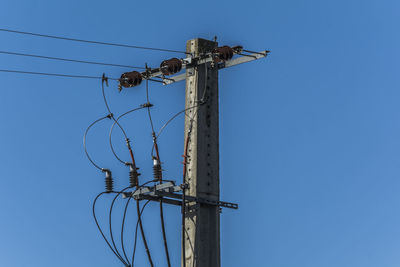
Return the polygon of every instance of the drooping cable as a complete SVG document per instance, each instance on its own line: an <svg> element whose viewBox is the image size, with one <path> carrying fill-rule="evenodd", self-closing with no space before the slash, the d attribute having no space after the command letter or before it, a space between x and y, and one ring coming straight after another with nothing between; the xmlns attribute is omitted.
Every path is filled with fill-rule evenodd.
<svg viewBox="0 0 400 267"><path fill-rule="evenodd" d="M138 176L136 164L130 144L129 140L125 131L119 123L113 116L112 118L114 121L120 128L124 135L132 160L132 162L130 166L132 167L133 171L136 175L136 186L137 190L139 188L137 176ZM139 224L142 236L142 238L150 264L153 267L153 263L150 252L145 235L143 225L141 220L139 219ZM105 104L108 111L112 114L105 95L104 88L104 82L107 82L107 80L103 78L102 81L102 91ZM140 218L140 215L139 200L137 200L137 209L138 217ZM115 243L112 238L113 245L115 246ZM111 230L111 226L110 224L110 228ZM103 76L104 78L104 73Z"/></svg>
<svg viewBox="0 0 400 267"><path fill-rule="evenodd" d="M131 45L122 44L106 42L87 40L72 38L60 36L49 35L36 33L21 31L14 30L10 29L0 28L0 31L13 33L27 35L35 36L40 37L56 39L63 40L78 42L94 44L113 46L119 47L132 48L137 49L150 50L166 52L173 52L178 53L189 54L186 52L175 50L159 48L141 46Z"/></svg>
<svg viewBox="0 0 400 267"><path fill-rule="evenodd" d="M125 258L128 260L126 253L124 242L124 230L126 217L127 211L130 201L132 198L132 196L129 196L127 201L126 202L123 215L121 231L121 238L120 236L121 242L122 251L123 253ZM132 266L132 262L127 261L129 262L130 266ZM143 210L144 209L142 209L141 214Z"/></svg>
<svg viewBox="0 0 400 267"><path fill-rule="evenodd" d="M141 69L145 69L144 67L132 66L127 65L115 64L99 62L88 61L84 60L80 60L64 58L45 56L32 54L22 53L7 51L0 51L0 54L4 54L11 55L29 57L44 59L54 60L61 61L79 63L107 66L119 67L128 68Z"/></svg>
<svg viewBox="0 0 400 267"><path fill-rule="evenodd" d="M165 123L164 124L160 129L157 134L156 137L158 139L166 127L175 119L180 115L191 109L195 108L203 104L196 104L196 105L186 108L176 113ZM154 145L153 143L152 152L152 156L154 153ZM190 118L189 116L185 114L187 116Z"/></svg>
<svg viewBox="0 0 400 267"><path fill-rule="evenodd" d="M102 93L104 102L107 109L109 113L109 114L113 114L111 111L109 106L108 103L106 96L105 97L104 83L107 82L105 79L102 79ZM113 116L111 117L114 121L119 127L123 133L126 140L128 138L126 133L124 129L123 128L114 117L115 116L111 115ZM103 76L104 77L105 77L104 73Z"/></svg>
<svg viewBox="0 0 400 267"><path fill-rule="evenodd" d="M83 140L83 144L85 152L86 155L88 159L92 164L94 166L98 169L102 171L104 170L104 169L97 165L92 159L89 154L87 150L86 143L86 139L88 132L92 126L93 126L100 121L107 118L111 119L111 115L109 114L105 116L96 120L88 126L85 132Z"/></svg>
<svg viewBox="0 0 400 267"><path fill-rule="evenodd" d="M133 194L131 194L128 198L128 199L125 205L122 222L121 233L121 245L123 253L129 264L133 265L133 262L129 262L129 261L127 258L124 242L124 231L126 216L128 207ZM137 232L138 222L136 225L135 243L136 245L137 236ZM141 188L147 184L155 181L148 181L140 186L139 188ZM142 214L144 208L143 206L140 214ZM147 204L150 200L148 200L144 206L148 205Z"/></svg>
<svg viewBox="0 0 400 267"><path fill-rule="evenodd" d="M122 163L126 165L126 161L125 163L116 153L114 147L112 143L112 134L114 127L116 123L117 122L123 117L133 112L144 108L144 106L140 106L140 107L135 108L128 111L122 114L118 117L117 118L112 125L110 129L109 136L109 142L111 150L116 159Z"/></svg>
<svg viewBox="0 0 400 267"><path fill-rule="evenodd" d="M130 141L125 131L118 121L112 116L113 121L114 119L115 124L117 124L123 133L131 158L132 161L131 165L133 169L133 170L137 175L137 168L133 153L130 143ZM107 100L106 95L105 97L104 83L107 83L107 79L105 78L105 74L103 74L102 85L102 92L105 105L110 114L112 114L109 106ZM123 161L121 160L117 157L122 163Z"/></svg>
<svg viewBox="0 0 400 267"><path fill-rule="evenodd" d="M144 231L143 225L140 214L140 207L139 200L136 200L136 204L138 217L139 225L142 237L142 238L144 245L148 258L149 262L151 267L155 267L154 266L151 255L147 242Z"/></svg>
<svg viewBox="0 0 400 267"><path fill-rule="evenodd" d="M132 255L132 259L131 261L132 267L134 266L135 255L136 253L137 238L137 234L139 222L139 218L138 218L136 223L135 232L135 238L133 251ZM151 200L147 200L145 204L143 206L140 213L140 219L142 215L142 214L144 210L144 209L150 201Z"/></svg>
<svg viewBox="0 0 400 267"><path fill-rule="evenodd" d="M117 248L115 242L112 229L112 212L114 204L119 195L123 193L123 192L132 187L128 186L130 187L127 187L118 192L114 198L111 204L109 212L109 224L110 238L115 252L122 260L122 257ZM130 260L126 257L126 253L125 256L125 260L123 260L127 266L130 266L129 261Z"/></svg>
<svg viewBox="0 0 400 267"><path fill-rule="evenodd" d="M80 75L65 74L51 73L36 72L26 71L15 70L5 69L0 69L0 72L10 73L27 74L37 75L46 76L64 77L67 78L74 78L93 79L102 79L103 77L94 76ZM106 78L110 80L114 80L118 81L120 79L114 78L108 78L110 77Z"/></svg>
<svg viewBox="0 0 400 267"><path fill-rule="evenodd" d="M128 266L124 260L116 252L111 245L108 240L105 236L98 222L95 210L96 203L99 197L108 192L103 192L99 194L98 194L95 199L93 203L92 210L92 214L98 229L108 246L116 257L126 266Z"/></svg>

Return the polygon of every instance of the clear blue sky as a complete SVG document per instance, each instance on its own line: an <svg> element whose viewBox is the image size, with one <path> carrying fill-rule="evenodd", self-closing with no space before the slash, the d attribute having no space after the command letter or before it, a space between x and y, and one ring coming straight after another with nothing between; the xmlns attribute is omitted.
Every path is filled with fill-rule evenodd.
<svg viewBox="0 0 400 267"><path fill-rule="evenodd" d="M221 199L241 204L239 211L223 210L221 226L221 254L223 267L261 266L288 267L398 267L400 263L400 179L400 105L399 1L317 1L169 1L16 1L3 1L0 11L0 27L87 39L184 50L186 40L198 37L211 39L216 34L223 45L241 45L252 50L271 49L270 58L220 72L220 99ZM91 216L92 199L103 189L103 175L86 160L82 146L82 136L89 123L107 113L102 101L99 81L56 78L0 73L1 88L0 93L0 170L0 266L11 267L121 266L100 237ZM4 50L124 64L157 66L161 61L177 54L108 47L0 33L0 49ZM57 62L0 55L0 69L5 69L95 75L107 74L116 77L129 69ZM151 133L144 111L130 115L123 121L133 142L138 163L145 179L151 174ZM181 182L181 156L183 149L183 117L173 123L159 140L167 177ZM151 100L155 105L153 111L156 128L184 106L184 82L165 87L151 83ZM113 170L117 189L127 185L127 170L114 159L107 145L109 123L103 122L92 131L87 142L91 153L100 164ZM157 267L166 266L161 239L157 205L152 205L144 214L145 227ZM106 91L114 113L119 114L144 102L145 91L143 86L118 93L114 82ZM168 207L166 223L174 267L180 265L180 213L177 207ZM127 158L121 134L116 130L115 140L119 154ZM148 266L143 248L140 244L136 266ZM132 233L136 215L130 210L127 232ZM105 212L109 198L99 202L99 213Z"/></svg>

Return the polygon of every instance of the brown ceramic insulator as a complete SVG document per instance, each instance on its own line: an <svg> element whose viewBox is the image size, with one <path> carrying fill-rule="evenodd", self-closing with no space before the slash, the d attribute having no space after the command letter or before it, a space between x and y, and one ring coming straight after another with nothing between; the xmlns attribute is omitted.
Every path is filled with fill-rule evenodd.
<svg viewBox="0 0 400 267"><path fill-rule="evenodd" d="M232 48L228 46L221 46L223 47L218 47L214 49L214 53L217 55L220 60L225 61L230 60L233 56L234 52Z"/></svg>
<svg viewBox="0 0 400 267"><path fill-rule="evenodd" d="M165 60L160 64L160 68L161 72L165 75L170 75L174 74L178 72L182 69L182 61L177 58L171 58L173 59Z"/></svg>
<svg viewBox="0 0 400 267"><path fill-rule="evenodd" d="M132 72L123 73L121 76L120 81L121 86L126 87L126 88L133 87L139 85L142 81L143 78L141 73L136 71L132 71Z"/></svg>

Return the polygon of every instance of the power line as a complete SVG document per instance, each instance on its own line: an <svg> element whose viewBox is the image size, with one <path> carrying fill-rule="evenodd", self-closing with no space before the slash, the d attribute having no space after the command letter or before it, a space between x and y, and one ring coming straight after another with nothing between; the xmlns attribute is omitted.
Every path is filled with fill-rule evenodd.
<svg viewBox="0 0 400 267"><path fill-rule="evenodd" d="M176 53L191 54L183 51L174 50L159 48L149 47L130 45L114 43L96 41L79 39L60 36L41 34L29 32L19 31L8 29L0 28L0 31L14 33L28 35L47 38L57 39L71 41L87 43L104 45L120 47L139 49L148 50L167 52L174 52Z"/></svg>
<svg viewBox="0 0 400 267"><path fill-rule="evenodd" d="M140 69L146 69L143 67L133 66L117 64L106 63L89 61L81 60L69 59L65 58L53 57L38 55L31 54L21 53L6 51L0 51L1 54L5 54L12 55L30 57L46 59L63 61L79 63L91 64L98 65L109 66L122 67Z"/></svg>
<svg viewBox="0 0 400 267"><path fill-rule="evenodd" d="M50 76L62 77L73 78L77 78L96 79L101 79L104 77L94 76L78 75L62 74L50 73L36 72L24 71L14 70L4 69L0 69L0 72L10 73L29 74L35 75ZM114 78L106 78L109 80L114 80L118 81L120 79Z"/></svg>

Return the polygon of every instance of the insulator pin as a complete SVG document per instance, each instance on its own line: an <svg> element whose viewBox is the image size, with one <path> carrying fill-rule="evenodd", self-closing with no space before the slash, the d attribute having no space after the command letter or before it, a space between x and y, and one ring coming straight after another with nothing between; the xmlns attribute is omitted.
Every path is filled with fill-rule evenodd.
<svg viewBox="0 0 400 267"><path fill-rule="evenodd" d="M176 58L171 58L173 59L165 60L160 64L160 68L161 72L165 75L170 75L174 74L178 72L182 69L182 62L180 59Z"/></svg>
<svg viewBox="0 0 400 267"><path fill-rule="evenodd" d="M106 192L109 193L114 191L113 184L113 180L111 171L107 169L104 169L103 172L105 172L105 184Z"/></svg>
<svg viewBox="0 0 400 267"><path fill-rule="evenodd" d="M215 48L213 52L215 53L219 60L225 61L229 60L233 57L234 51L231 47L227 46L221 46L223 47L219 47Z"/></svg>
<svg viewBox="0 0 400 267"><path fill-rule="evenodd" d="M136 71L131 71L133 72L127 72L122 74L119 80L122 87L130 88L138 85L142 83L143 78L141 73Z"/></svg>

